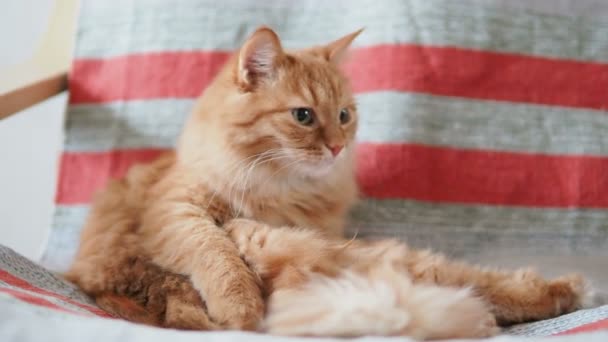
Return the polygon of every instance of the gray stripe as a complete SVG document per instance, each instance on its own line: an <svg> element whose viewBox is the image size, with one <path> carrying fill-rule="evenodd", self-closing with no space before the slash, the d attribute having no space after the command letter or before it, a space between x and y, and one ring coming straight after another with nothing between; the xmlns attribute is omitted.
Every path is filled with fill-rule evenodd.
<svg viewBox="0 0 608 342"><path fill-rule="evenodd" d="M381 7L376 0L329 1L325 0L291 1L235 1L181 0L169 2L162 0L111 2L90 0L83 3L75 55L80 58L112 56L140 52L174 50L232 50L259 25L264 24L276 28L282 37L286 46L296 48L325 42L361 27L366 27L366 31L355 41L355 45L366 46L377 44L409 43L458 46L468 48L608 62L608 22L603 18L586 18L536 14L528 11L493 7L479 1L474 5L448 0L421 0L417 1L385 0Z"/></svg>
<svg viewBox="0 0 608 342"><path fill-rule="evenodd" d="M608 17L608 3L604 0L555 0L545 1L515 0L481 0L482 1L491 2L496 5L514 9L518 9L538 11L542 13L569 16L587 16L591 17L600 16ZM480 0L460 0L462 2L466 2L473 5L478 4Z"/></svg>
<svg viewBox="0 0 608 342"><path fill-rule="evenodd" d="M608 210L507 207L478 205L437 204L414 201L398 200L378 200L368 199L361 204L359 209L354 211L350 233L358 232L358 236L385 236L406 239L411 245L421 248L429 247L454 256L473 259L481 255L513 254L530 255L583 255L608 256Z"/></svg>
<svg viewBox="0 0 608 342"><path fill-rule="evenodd" d="M188 115L194 102L193 100L182 100L170 99L168 100L158 100L119 102L100 105L72 105L69 110L66 126L66 136L65 149L69 151L102 151L117 148L166 148L174 146L175 139L181 130L184 121Z"/></svg>
<svg viewBox="0 0 608 342"><path fill-rule="evenodd" d="M427 95L389 92L359 95L361 126L358 140L380 142L411 142L434 145L444 145L453 147L562 154L567 153L608 155L608 117L606 111L580 110L559 107L491 101L482 101Z"/></svg>
<svg viewBox="0 0 608 342"><path fill-rule="evenodd" d="M358 99L361 123L358 137L359 141L376 142L409 142L466 148L565 154L583 154L608 155L608 117L604 112L589 110L576 110L557 107L459 99L420 94L388 92L378 92L359 95ZM172 147L192 104L193 100L161 100L120 102L100 105L77 105L70 108L66 136L66 149L72 151L107 150L115 148Z"/></svg>
<svg viewBox="0 0 608 342"><path fill-rule="evenodd" d="M437 204L400 200L379 200L367 199L354 211L349 229L350 235L356 232L359 237L393 237L406 240L410 245L421 248L432 248L450 255L474 260L481 255L516 253L523 255L583 255L608 256L608 210L535 209L519 207L480 206L449 204ZM81 229L88 211L86 206L66 206L58 205L53 226L43 260L43 265L54 270L65 270L75 254Z"/></svg>

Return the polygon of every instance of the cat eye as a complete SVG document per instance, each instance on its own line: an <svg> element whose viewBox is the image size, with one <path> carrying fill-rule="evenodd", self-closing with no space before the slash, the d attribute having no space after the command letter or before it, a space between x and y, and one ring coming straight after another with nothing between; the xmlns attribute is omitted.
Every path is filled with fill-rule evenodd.
<svg viewBox="0 0 608 342"><path fill-rule="evenodd" d="M313 114L313 110L309 108L301 107L300 108L296 108L292 109L292 115L297 122L303 125L308 126L312 124L314 120Z"/></svg>
<svg viewBox="0 0 608 342"><path fill-rule="evenodd" d="M348 109L347 108L343 108L340 112L339 116L339 120L341 124L345 124L349 122L350 120L350 113Z"/></svg>

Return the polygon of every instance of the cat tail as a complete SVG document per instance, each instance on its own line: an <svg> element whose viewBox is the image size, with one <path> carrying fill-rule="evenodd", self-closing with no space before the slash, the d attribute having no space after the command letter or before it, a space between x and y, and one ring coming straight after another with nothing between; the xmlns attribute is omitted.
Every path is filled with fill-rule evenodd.
<svg viewBox="0 0 608 342"><path fill-rule="evenodd" d="M458 289L428 285L412 284L408 276L393 274L388 277L378 277L378 275L362 275L354 273L344 273L337 278L315 277L302 288L277 290L269 298L267 314L262 326L263 330L271 334L295 336L316 336L353 337L371 335L392 336L397 335L413 337L417 339L428 339L491 336L498 332L493 316L486 305L482 300L471 295L469 289Z"/></svg>

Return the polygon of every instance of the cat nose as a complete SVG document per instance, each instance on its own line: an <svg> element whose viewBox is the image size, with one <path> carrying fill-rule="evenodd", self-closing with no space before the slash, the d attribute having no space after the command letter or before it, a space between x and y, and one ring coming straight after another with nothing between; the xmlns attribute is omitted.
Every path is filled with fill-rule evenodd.
<svg viewBox="0 0 608 342"><path fill-rule="evenodd" d="M330 146L332 145L326 145L331 152L334 157L338 155L343 148L345 146L341 145L336 145Z"/></svg>

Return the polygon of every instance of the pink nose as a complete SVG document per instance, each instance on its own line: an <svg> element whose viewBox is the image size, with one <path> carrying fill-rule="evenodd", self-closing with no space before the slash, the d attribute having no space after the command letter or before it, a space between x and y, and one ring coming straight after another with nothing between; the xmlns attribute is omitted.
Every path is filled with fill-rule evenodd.
<svg viewBox="0 0 608 342"><path fill-rule="evenodd" d="M334 157L338 155L343 148L345 146L339 145L331 146L327 145L328 148L331 152Z"/></svg>

